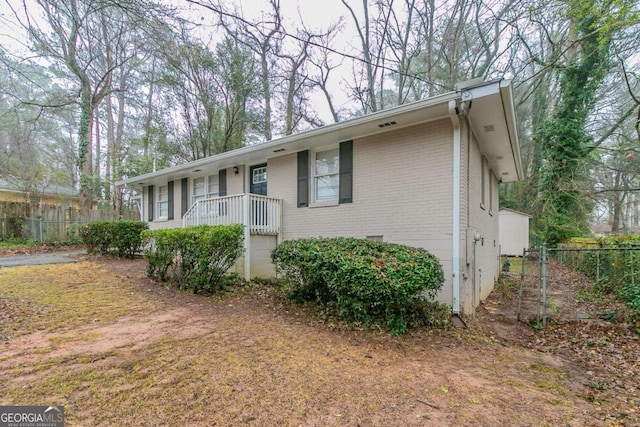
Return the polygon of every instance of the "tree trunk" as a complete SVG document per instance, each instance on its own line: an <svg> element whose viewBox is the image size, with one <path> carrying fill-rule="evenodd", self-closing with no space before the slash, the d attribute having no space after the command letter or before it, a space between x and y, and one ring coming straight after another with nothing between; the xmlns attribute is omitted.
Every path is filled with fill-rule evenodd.
<svg viewBox="0 0 640 427"><path fill-rule="evenodd" d="M113 153L114 153L113 162L113 173L114 181L122 178L122 163L124 159L122 155L122 141L124 132L125 114L125 100L127 81L127 73L123 70L120 76L119 88L117 97L118 101L118 114L117 125L115 133ZM122 194L121 190L117 190L114 185L113 202L114 209L118 212L120 212L122 208Z"/></svg>
<svg viewBox="0 0 640 427"><path fill-rule="evenodd" d="M101 173L100 160L101 162L101 142L100 127L99 118L95 117L93 121L95 125L95 137L93 138L94 142L94 155L93 178L93 195L98 198L101 198L101 194L102 192L100 187Z"/></svg>
<svg viewBox="0 0 640 427"><path fill-rule="evenodd" d="M145 120L145 136L143 140L143 154L146 158L149 154L149 149L151 134L151 126L153 106L154 85L155 75L155 57L152 62L151 76L149 84L149 91L147 99L147 112ZM123 105L121 102L120 106L122 110ZM122 76L121 78L121 87L122 85Z"/></svg>
<svg viewBox="0 0 640 427"><path fill-rule="evenodd" d="M264 101L265 112L264 125L264 136L266 141L270 141L272 138L271 117L272 113L271 100L271 95L269 81L269 70L267 60L267 53L264 44L261 55L261 68L262 90Z"/></svg>
<svg viewBox="0 0 640 427"><path fill-rule="evenodd" d="M113 185L115 175L113 171L115 167L114 140L114 129L113 108L111 95L107 95L106 100L105 114L106 116L107 140L107 151L105 159L105 199L110 202L113 200L113 195L115 190Z"/></svg>
<svg viewBox="0 0 640 427"><path fill-rule="evenodd" d="M83 88L81 96L81 111L78 135L79 143L78 154L78 164L80 172L80 206L83 216L86 216L92 208L93 195L92 186L93 181L91 136L93 107L91 94L89 88Z"/></svg>

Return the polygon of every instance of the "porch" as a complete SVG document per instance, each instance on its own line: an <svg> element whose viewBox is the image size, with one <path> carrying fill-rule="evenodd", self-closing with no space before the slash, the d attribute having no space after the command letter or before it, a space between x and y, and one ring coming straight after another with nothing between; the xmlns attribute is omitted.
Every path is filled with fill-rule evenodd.
<svg viewBox="0 0 640 427"><path fill-rule="evenodd" d="M208 225L223 225L240 224L245 225L251 234L272 235L278 235L281 227L281 200L265 196L247 193L235 195L196 200L183 217L183 227L207 224Z"/></svg>
<svg viewBox="0 0 640 427"><path fill-rule="evenodd" d="M256 276L268 276L273 273L269 253L280 241L282 200L260 195L243 193L235 195L210 198L196 200L182 218L183 227L201 225L225 225L240 224L245 226L244 233L244 255L237 265L237 267L246 280Z"/></svg>

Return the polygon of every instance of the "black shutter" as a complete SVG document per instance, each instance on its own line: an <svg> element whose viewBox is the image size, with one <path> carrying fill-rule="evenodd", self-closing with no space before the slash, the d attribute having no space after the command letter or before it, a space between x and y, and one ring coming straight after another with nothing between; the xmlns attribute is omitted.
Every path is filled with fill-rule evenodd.
<svg viewBox="0 0 640 427"><path fill-rule="evenodd" d="M219 170L219 195L220 197L228 195L227 194L227 170L225 169L221 169L223 170Z"/></svg>
<svg viewBox="0 0 640 427"><path fill-rule="evenodd" d="M152 222L154 218L154 187L155 186L152 185L148 186L148 193L147 191L148 197L148 222Z"/></svg>
<svg viewBox="0 0 640 427"><path fill-rule="evenodd" d="M309 203L309 150L297 152L297 207L307 207Z"/></svg>
<svg viewBox="0 0 640 427"><path fill-rule="evenodd" d="M181 218L182 218L189 208L188 204L189 194L188 182L188 178L183 178L181 181Z"/></svg>
<svg viewBox="0 0 640 427"><path fill-rule="evenodd" d="M174 181L169 181L167 186L168 196L168 220L173 220L174 218Z"/></svg>
<svg viewBox="0 0 640 427"><path fill-rule="evenodd" d="M353 170L353 141L341 142L339 148L339 203L352 203Z"/></svg>

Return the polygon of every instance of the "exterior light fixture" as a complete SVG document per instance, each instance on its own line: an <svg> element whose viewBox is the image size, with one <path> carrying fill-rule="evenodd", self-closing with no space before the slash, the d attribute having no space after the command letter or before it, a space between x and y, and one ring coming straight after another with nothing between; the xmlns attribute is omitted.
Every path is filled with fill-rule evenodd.
<svg viewBox="0 0 640 427"><path fill-rule="evenodd" d="M239 174L239 169L236 165L233 169L234 170L234 174L237 175Z"/></svg>

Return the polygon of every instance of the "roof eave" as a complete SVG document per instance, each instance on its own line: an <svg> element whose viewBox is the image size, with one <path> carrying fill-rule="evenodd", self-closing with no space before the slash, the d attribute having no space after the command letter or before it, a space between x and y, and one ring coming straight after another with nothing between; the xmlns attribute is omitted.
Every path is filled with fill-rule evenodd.
<svg viewBox="0 0 640 427"><path fill-rule="evenodd" d="M502 80L500 83L500 90L507 127L509 134L509 138L511 146L512 154L516 169L518 181L525 179L521 162L521 156L518 136L516 122L515 106L513 104L513 92L512 85L510 80Z"/></svg>
<svg viewBox="0 0 640 427"><path fill-rule="evenodd" d="M396 116L400 117L441 105L446 105L450 99L455 99L461 95L457 92L448 93L423 100L376 112L344 121L327 125L322 127L287 136L263 143L247 146L227 152L189 162L176 166L122 180L115 182L116 186L126 186L137 185L166 175L177 174L194 170L214 162L221 162L255 152L264 151L266 157L274 152L273 150L286 147L302 141L340 133L350 128L360 127L364 125L384 121L388 118ZM358 137L366 136L367 132L362 132ZM418 120L407 125L418 124ZM379 128L377 132L383 132ZM372 131L367 134L376 133Z"/></svg>

